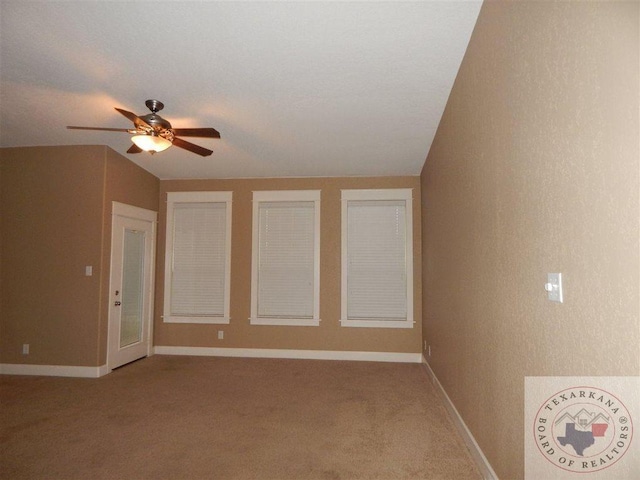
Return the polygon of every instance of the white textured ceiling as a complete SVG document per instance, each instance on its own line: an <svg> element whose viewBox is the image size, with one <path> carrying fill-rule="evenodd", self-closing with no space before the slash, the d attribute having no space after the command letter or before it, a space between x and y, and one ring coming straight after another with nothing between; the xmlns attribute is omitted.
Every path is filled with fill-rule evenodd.
<svg viewBox="0 0 640 480"><path fill-rule="evenodd" d="M371 2L218 2L4 1L0 1L0 146L106 144L162 179L187 178L419 175L431 144L481 6L481 1ZM187 139L215 151L211 157L201 157L175 147L158 154L125 154L131 143L127 133L66 130L65 125L129 128L131 123L113 109L117 106L140 115L148 113L143 101L154 98L166 104L161 114L176 127L214 127L221 133L222 139Z"/></svg>

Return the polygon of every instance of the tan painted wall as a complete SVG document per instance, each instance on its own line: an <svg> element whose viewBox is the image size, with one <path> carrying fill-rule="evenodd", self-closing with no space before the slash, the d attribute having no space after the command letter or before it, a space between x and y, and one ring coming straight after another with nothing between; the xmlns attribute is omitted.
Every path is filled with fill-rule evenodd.
<svg viewBox="0 0 640 480"><path fill-rule="evenodd" d="M104 146L74 146L70 147L40 147L0 149L1 266L2 280L0 326L0 363L82 366L98 366L105 363L107 312L106 307L111 228L110 201L115 200L157 210L158 180L154 177ZM21 355L22 343L30 343L30 355ZM85 277L85 265L93 265L93 276Z"/></svg>
<svg viewBox="0 0 640 480"><path fill-rule="evenodd" d="M421 315L421 293L420 184L419 177L383 177L377 178L330 178L161 181L158 238L158 252L164 252L166 221L166 193L173 191L233 191L231 290L231 323L227 325L167 324L162 322L164 286L164 257L159 255L157 264L155 338L155 345L178 346L328 350L347 351L420 352L421 326L419 320L413 329L377 329L340 327L340 233L341 229L340 190L360 188L414 188L414 318L419 319ZM321 189L321 234L320 313L321 323L319 327L249 326L251 275L252 190L283 190ZM217 340L217 330L224 330L225 340Z"/></svg>
<svg viewBox="0 0 640 480"><path fill-rule="evenodd" d="M423 333L432 350L430 364L500 478L522 478L524 471L523 397L525 376L610 375L640 375L639 270L639 34L639 3L557 2L485 2L421 177L423 200L424 302ZM566 300L563 305L548 301L543 287L548 272L563 272Z"/></svg>
<svg viewBox="0 0 640 480"><path fill-rule="evenodd" d="M157 211L161 199L158 252L155 345L402 352L420 352L421 324L410 330L339 328L340 294L340 188L414 188L414 271L421 271L419 177L320 179L163 181L161 190L159 180L107 147L98 146L41 147L0 149L0 168L2 211L2 261L0 265L2 280L0 327L1 363L88 366L104 365L106 358L111 220L111 201L117 201ZM251 245L251 191L271 189L322 189L321 218L321 327L293 327L249 326ZM166 325L161 322L163 288L165 192L169 191L212 190L233 190L232 324L224 327L226 339L218 341L215 334L219 325ZM414 317L421 318L421 277L416 272L414 286ZM27 356L21 354L22 343L29 343L31 351ZM84 265L93 265L93 277L84 275Z"/></svg>

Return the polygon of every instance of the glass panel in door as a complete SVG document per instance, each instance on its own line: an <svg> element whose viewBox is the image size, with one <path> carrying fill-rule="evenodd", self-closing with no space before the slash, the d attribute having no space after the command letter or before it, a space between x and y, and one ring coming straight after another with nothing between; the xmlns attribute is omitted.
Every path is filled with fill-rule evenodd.
<svg viewBox="0 0 640 480"><path fill-rule="evenodd" d="M143 306L144 257L145 237L145 232L125 229L124 236L122 299L120 334L120 348L140 342L142 338Z"/></svg>

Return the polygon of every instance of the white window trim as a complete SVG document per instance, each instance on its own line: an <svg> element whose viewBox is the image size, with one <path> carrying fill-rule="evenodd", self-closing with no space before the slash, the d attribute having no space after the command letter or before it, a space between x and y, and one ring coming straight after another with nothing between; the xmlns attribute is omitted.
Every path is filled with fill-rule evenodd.
<svg viewBox="0 0 640 480"><path fill-rule="evenodd" d="M232 192L167 192L167 215L165 261L164 302L164 309L163 322L168 323L226 324L230 324L230 286L231 250L232 202ZM224 311L223 316L171 316L171 292L173 252L173 208L175 203L207 203L226 203L225 248Z"/></svg>
<svg viewBox="0 0 640 480"><path fill-rule="evenodd" d="M251 315L249 319L251 325L296 326L319 326L320 322L319 313L320 271L320 190L288 190L286 191L253 191L253 200L252 241L252 265L251 288ZM308 201L314 201L314 295L313 318L264 318L258 317L258 265L259 243L259 212L258 203L263 202L276 202L279 201L285 202Z"/></svg>
<svg viewBox="0 0 640 480"><path fill-rule="evenodd" d="M414 286L413 267L413 227L412 189L360 189L356 190L341 190L341 309L341 327L389 328L413 328L414 323L413 312L413 290ZM347 312L348 289L347 278L348 253L347 248L348 243L347 232L348 224L347 220L348 204L352 200L405 200L406 228L406 255L407 261L406 265L407 285L407 318L401 321L397 320L349 320Z"/></svg>

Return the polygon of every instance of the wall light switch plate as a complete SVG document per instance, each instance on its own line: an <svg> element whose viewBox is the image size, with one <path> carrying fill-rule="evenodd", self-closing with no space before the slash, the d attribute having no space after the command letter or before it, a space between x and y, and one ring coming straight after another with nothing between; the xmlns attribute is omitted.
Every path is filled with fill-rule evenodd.
<svg viewBox="0 0 640 480"><path fill-rule="evenodd" d="M85 276L92 276L93 272L92 266L85 266Z"/></svg>
<svg viewBox="0 0 640 480"><path fill-rule="evenodd" d="M220 340L224 339L224 331L220 330L217 333L219 341Z"/></svg>
<svg viewBox="0 0 640 480"><path fill-rule="evenodd" d="M562 273L548 273L547 283L545 285L545 289L548 293L548 300L556 302L563 303L562 277Z"/></svg>

